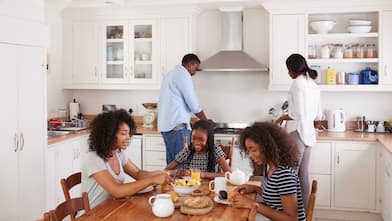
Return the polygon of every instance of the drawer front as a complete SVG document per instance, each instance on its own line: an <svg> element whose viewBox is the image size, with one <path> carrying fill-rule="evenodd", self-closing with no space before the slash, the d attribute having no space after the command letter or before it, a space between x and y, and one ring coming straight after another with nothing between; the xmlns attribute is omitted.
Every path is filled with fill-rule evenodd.
<svg viewBox="0 0 392 221"><path fill-rule="evenodd" d="M147 150L162 151L166 151L165 144L163 139L162 136L148 136L144 138L145 143L145 149Z"/></svg>
<svg viewBox="0 0 392 221"><path fill-rule="evenodd" d="M320 142L315 145L315 146L311 148L311 155L310 160L309 171L310 173L319 174L331 174L331 162L332 156L331 158L332 152L332 143L324 142Z"/></svg>
<svg viewBox="0 0 392 221"><path fill-rule="evenodd" d="M145 162L144 165L154 165L166 167L166 154L165 152L155 151L145 151L144 154L144 161L142 162Z"/></svg>

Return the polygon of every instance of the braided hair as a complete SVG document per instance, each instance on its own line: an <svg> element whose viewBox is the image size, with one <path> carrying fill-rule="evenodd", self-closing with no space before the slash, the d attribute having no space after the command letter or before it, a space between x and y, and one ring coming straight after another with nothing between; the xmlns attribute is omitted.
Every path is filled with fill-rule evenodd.
<svg viewBox="0 0 392 221"><path fill-rule="evenodd" d="M194 130L198 129L204 131L207 135L207 148L206 150L208 154L208 157L207 172L216 172L215 170L217 161L216 158L215 154L214 135L214 130L212 126L208 121L204 120L200 120L193 124L192 130L193 129ZM187 162L191 162L193 158L195 151L195 150L192 144L189 148L190 148L190 153L187 159Z"/></svg>

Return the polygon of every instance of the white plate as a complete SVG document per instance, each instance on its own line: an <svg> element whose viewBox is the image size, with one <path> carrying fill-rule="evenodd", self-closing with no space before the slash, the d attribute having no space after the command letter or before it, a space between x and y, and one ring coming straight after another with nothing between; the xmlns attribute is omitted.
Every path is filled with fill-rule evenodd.
<svg viewBox="0 0 392 221"><path fill-rule="evenodd" d="M152 186L148 186L148 187L136 193L141 194L146 193L151 191L155 188Z"/></svg>
<svg viewBox="0 0 392 221"><path fill-rule="evenodd" d="M232 203L227 200L223 200L219 198L220 197L216 195L214 198L214 201L217 203L228 205L229 205L231 204Z"/></svg>

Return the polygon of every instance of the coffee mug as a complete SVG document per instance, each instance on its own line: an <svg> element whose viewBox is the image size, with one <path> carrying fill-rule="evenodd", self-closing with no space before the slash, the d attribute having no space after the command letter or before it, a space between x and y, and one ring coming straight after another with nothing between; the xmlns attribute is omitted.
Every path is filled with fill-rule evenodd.
<svg viewBox="0 0 392 221"><path fill-rule="evenodd" d="M219 194L219 191L224 190L228 191L227 190L226 183L226 178L224 177L216 177L215 179L209 182L209 190L215 192L217 194ZM214 186L214 188L211 187Z"/></svg>

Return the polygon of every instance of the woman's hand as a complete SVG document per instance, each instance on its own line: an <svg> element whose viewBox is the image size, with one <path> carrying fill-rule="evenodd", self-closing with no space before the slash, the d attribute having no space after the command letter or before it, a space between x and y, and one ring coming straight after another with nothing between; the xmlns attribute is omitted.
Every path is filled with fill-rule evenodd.
<svg viewBox="0 0 392 221"><path fill-rule="evenodd" d="M235 189L241 194L244 194L257 192L257 186L254 185L244 184L242 185L241 185Z"/></svg>
<svg viewBox="0 0 392 221"><path fill-rule="evenodd" d="M258 204L253 200L252 200L247 197L240 195L236 195L238 196L233 197L232 201L231 199L232 205L233 207L240 208L245 208L252 209Z"/></svg>
<svg viewBox="0 0 392 221"><path fill-rule="evenodd" d="M152 182L157 185L168 184L172 182L172 179L171 178L167 173L163 172L163 173L156 175L152 177Z"/></svg>

